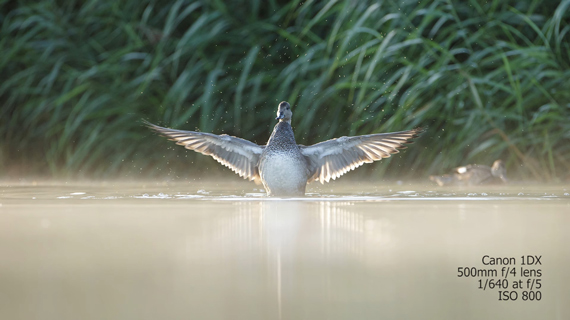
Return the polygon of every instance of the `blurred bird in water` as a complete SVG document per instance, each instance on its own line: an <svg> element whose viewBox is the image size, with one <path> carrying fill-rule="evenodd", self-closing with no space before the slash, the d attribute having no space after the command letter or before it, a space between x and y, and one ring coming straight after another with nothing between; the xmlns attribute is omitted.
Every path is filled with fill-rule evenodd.
<svg viewBox="0 0 570 320"><path fill-rule="evenodd" d="M506 170L502 160L496 160L491 167L476 164L459 167L454 169L452 173L439 176L432 175L429 178L440 186L449 185L473 185L498 183L507 183Z"/></svg>
<svg viewBox="0 0 570 320"><path fill-rule="evenodd" d="M312 181L329 182L362 165L389 157L417 137L425 130L421 128L398 132L336 138L309 146L300 145L296 143L291 125L292 112L289 103L283 101L278 106L277 123L266 145L258 145L252 142L232 136L171 129L158 126L145 121L149 128L187 148L212 157L244 178L262 183L270 196L304 196L307 183Z"/></svg>

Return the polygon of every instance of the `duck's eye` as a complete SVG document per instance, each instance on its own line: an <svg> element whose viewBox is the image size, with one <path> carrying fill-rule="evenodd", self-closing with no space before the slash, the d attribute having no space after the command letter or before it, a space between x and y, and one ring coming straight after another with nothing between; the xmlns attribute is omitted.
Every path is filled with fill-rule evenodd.
<svg viewBox="0 0 570 320"><path fill-rule="evenodd" d="M290 110L290 107L286 107L287 110Z"/></svg>

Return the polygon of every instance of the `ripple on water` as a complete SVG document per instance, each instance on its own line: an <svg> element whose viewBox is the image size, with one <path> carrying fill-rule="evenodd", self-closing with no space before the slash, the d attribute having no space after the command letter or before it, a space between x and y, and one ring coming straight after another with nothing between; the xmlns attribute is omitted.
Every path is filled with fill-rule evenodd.
<svg viewBox="0 0 570 320"><path fill-rule="evenodd" d="M287 198L280 198L268 197L264 191L259 189L252 189L245 191L238 188L233 189L229 188L225 189L215 188L210 189L202 188L188 192L182 192L188 186L158 186L131 188L94 188L80 191L70 190L66 192L50 190L45 190L39 194L28 194L27 199L33 198L44 199L48 198L60 200L100 200L141 199L168 200L240 201L354 201L375 202L398 201L498 201L529 200L568 200L570 195L566 188L537 186L524 186L501 188L496 188L489 190L473 188L441 189L424 188L399 190L395 188L370 188L365 192L356 192L352 189L343 188L327 190L326 192L308 192L305 197ZM164 192L167 190L177 190L174 192ZM380 190L379 192L369 191L370 190ZM37 192L38 188L32 189Z"/></svg>
<svg viewBox="0 0 570 320"><path fill-rule="evenodd" d="M142 199L170 199L173 197L169 195L168 194L160 193L154 195L150 195L146 193L145 194L132 196L133 198Z"/></svg>
<svg viewBox="0 0 570 320"><path fill-rule="evenodd" d="M91 200L113 200L129 198L134 199L157 199L166 200L170 199L218 201L232 200L233 201L293 201L374 201L378 202L393 201L483 201L498 200L502 201L517 200L559 200L565 198L555 195L522 195L518 194L514 196L506 194L468 193L462 195L454 193L434 194L426 194L416 193L410 194L364 195L323 194L313 193L307 194L306 197L281 198L277 197L268 197L263 193L247 193L243 195L214 195L192 194L169 194L165 193L149 194L145 193L143 194L128 196L95 196L91 195L78 198L71 196L58 196L57 199L62 200L70 199ZM563 195L568 197L568 194Z"/></svg>

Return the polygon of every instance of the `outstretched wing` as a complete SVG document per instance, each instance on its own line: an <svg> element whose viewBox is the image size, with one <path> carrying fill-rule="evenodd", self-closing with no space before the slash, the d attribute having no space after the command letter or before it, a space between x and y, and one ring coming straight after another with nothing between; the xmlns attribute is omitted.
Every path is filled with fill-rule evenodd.
<svg viewBox="0 0 570 320"><path fill-rule="evenodd" d="M188 149L207 155L211 156L220 163L226 166L245 179L254 180L260 179L257 166L260 154L262 153L264 147L243 139L224 134L218 135L207 133L178 130L162 127L155 125L143 120L146 126L167 138Z"/></svg>
<svg viewBox="0 0 570 320"><path fill-rule="evenodd" d="M332 178L333 180L352 170L364 164L390 157L391 154L398 153L398 149L402 149L406 148L403 144L411 143L410 139L418 137L424 130L423 128L418 128L411 130L398 132L366 135L351 137L342 137L326 141L310 146L300 146L302 153L309 164L312 175L308 182L314 181L327 182Z"/></svg>

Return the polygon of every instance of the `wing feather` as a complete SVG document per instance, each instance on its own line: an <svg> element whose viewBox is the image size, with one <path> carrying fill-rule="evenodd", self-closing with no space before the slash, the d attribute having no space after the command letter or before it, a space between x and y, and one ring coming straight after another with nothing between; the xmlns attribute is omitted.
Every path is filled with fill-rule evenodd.
<svg viewBox="0 0 570 320"><path fill-rule="evenodd" d="M210 156L223 165L229 168L240 176L246 179L260 181L257 165L261 154L265 146L261 146L246 140L232 136L190 131L177 130L158 126L143 120L146 126L165 137L188 149Z"/></svg>
<svg viewBox="0 0 570 320"><path fill-rule="evenodd" d="M329 182L331 178L335 179L350 171L364 164L390 157L391 155L399 152L399 149L405 149L404 144L411 143L412 139L418 137L425 129L421 128L417 128L412 130L398 132L366 135L351 137L343 137L326 141L310 146L299 146L309 165L311 174L309 181Z"/></svg>

